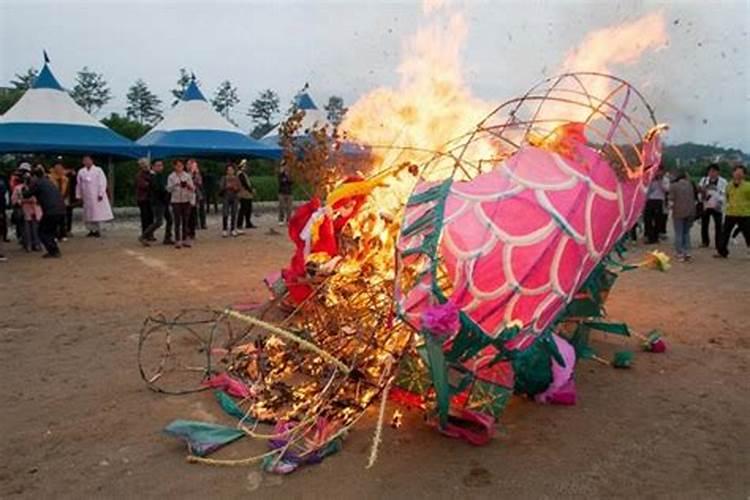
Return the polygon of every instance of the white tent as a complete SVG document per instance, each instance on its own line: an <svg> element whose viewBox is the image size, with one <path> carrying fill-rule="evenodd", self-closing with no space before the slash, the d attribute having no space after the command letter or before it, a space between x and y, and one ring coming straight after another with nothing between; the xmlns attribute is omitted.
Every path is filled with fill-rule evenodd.
<svg viewBox="0 0 750 500"><path fill-rule="evenodd" d="M193 78L180 100L151 131L137 141L139 145L143 146L152 157L183 156L255 156L275 159L281 157L281 150L277 146L254 140L215 111L201 92Z"/></svg>

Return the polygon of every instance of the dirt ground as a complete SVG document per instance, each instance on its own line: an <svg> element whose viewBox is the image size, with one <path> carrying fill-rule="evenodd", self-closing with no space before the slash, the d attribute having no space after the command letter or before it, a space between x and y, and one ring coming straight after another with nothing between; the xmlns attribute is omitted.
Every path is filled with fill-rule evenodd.
<svg viewBox="0 0 750 500"><path fill-rule="evenodd" d="M579 403L574 407L541 406L515 397L492 444L480 449L442 436L425 426L417 413L407 413L402 429L385 428L379 462L365 471L374 417L365 418L338 454L286 477L261 474L259 467L223 468L187 464L183 445L159 432L172 418L224 418L209 393L177 397L149 392L138 375L136 360L137 337L142 321L152 308L172 313L181 308L264 300L263 274L284 264L292 248L283 235L266 234L274 221L263 218L259 228L237 239L220 239L217 229L202 232L194 249L178 251L162 246L144 249L136 243L133 224L121 224L109 229L101 240L76 237L63 244L64 259L48 261L21 252L13 245L4 245L10 262L0 264L0 422L0 498L470 498L510 497L727 498L748 499L750 490L750 260L739 250L726 261L711 258L711 250L696 250L694 263L676 263L670 273L640 271L623 274L610 297L609 313L640 331L662 328L670 345L667 354L637 354L632 370L617 370L587 361L577 368ZM627 339L598 337L595 345L604 356L635 342ZM243 456L243 443L236 443L223 456ZM641 248L631 252L635 261Z"/></svg>

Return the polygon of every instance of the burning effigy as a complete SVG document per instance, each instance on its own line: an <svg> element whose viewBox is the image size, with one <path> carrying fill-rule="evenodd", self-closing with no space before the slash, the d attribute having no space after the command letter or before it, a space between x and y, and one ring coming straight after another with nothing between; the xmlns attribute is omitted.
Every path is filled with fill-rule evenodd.
<svg viewBox="0 0 750 500"><path fill-rule="evenodd" d="M379 408L369 465L376 460L387 401L424 412L427 422L443 433L478 445L488 443L509 399L515 395L550 404L576 403L575 364L586 358L621 367L629 366L633 353L620 351L611 362L597 356L589 341L592 331L641 338L644 350L663 353L666 344L656 331L644 336L606 317L604 304L619 272L642 267L667 269L669 260L658 252L637 263L626 262L623 240L643 211L646 188L660 164L662 126L647 101L629 82L600 71L564 71L497 107L472 98L463 88L455 59L457 55L436 32L426 31L414 39L415 58L402 66L402 91L378 89L355 105L342 126L347 139L367 147L371 154L355 173L332 149L329 139L311 141L320 147L308 158L289 140L286 163L303 167L316 192L291 218L287 232L296 248L287 265L266 279L273 298L259 307L185 311L173 319L158 315L146 319L139 342L140 373L150 388L169 394L211 390L233 426L177 419L164 431L189 443L189 461L226 466L260 462L267 472L287 473L339 451L346 433L376 404ZM216 458L207 456L227 444L242 438L259 440L266 448L247 458ZM658 23L649 17L632 29L643 41L640 51L659 38ZM460 33L462 18L453 16L448 22ZM658 26L652 38L644 35L644 25Z"/></svg>

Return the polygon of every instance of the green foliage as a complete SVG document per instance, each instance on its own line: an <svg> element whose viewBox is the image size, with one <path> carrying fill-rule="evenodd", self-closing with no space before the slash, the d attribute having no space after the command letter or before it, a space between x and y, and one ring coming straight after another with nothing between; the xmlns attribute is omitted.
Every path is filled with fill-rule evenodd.
<svg viewBox="0 0 750 500"><path fill-rule="evenodd" d="M127 106L126 111L128 119L132 119L141 124L154 125L162 116L160 105L162 104L160 98L150 91L147 85L142 79L138 79L129 89L127 95Z"/></svg>
<svg viewBox="0 0 750 500"><path fill-rule="evenodd" d="M93 113L97 111L112 99L112 95L107 83L102 74L97 73L88 69L85 65L84 68L77 73L75 86L70 94L75 101L89 113Z"/></svg>
<svg viewBox="0 0 750 500"><path fill-rule="evenodd" d="M279 97L272 89L266 89L259 94L259 97L254 100L251 104L247 114L257 126L269 127L272 121L279 112Z"/></svg>
<svg viewBox="0 0 750 500"><path fill-rule="evenodd" d="M230 117L230 112L240 101L240 100L237 94L237 88L233 86L229 80L225 80L219 85L211 102L215 110L225 118L236 125Z"/></svg>
<svg viewBox="0 0 750 500"><path fill-rule="evenodd" d="M0 90L0 115L1 115L8 111L22 96L24 92L23 90L13 89L9 89L7 90Z"/></svg>
<svg viewBox="0 0 750 500"><path fill-rule="evenodd" d="M257 192L256 201L274 201L278 199L278 179L276 175L271 176L251 176L251 181ZM293 189L293 196L295 200L302 200L308 198L303 187L296 184Z"/></svg>
<svg viewBox="0 0 750 500"><path fill-rule="evenodd" d="M177 81L177 87L170 91L174 98L172 102L172 106L176 105L180 100L191 80L191 79L195 77L188 73L185 68L179 68L180 75ZM196 84L200 83L196 81Z"/></svg>
<svg viewBox="0 0 750 500"><path fill-rule="evenodd" d="M731 177L732 163L737 161L748 162L750 157L740 150L731 148L724 148L713 145L696 144L690 142L676 145L666 145L663 150L662 165L667 171L674 171L679 167L684 168L693 180L697 180L706 175L707 167L717 159L720 170L720 175L726 178Z"/></svg>
<svg viewBox="0 0 750 500"><path fill-rule="evenodd" d="M330 96L328 102L324 107L327 112L327 120L336 128L340 125L348 109L344 104L343 98L336 96Z"/></svg>
<svg viewBox="0 0 750 500"><path fill-rule="evenodd" d="M101 120L102 123L117 133L131 140L135 141L144 135L149 131L150 127L139 122L120 115L116 113L112 113L110 116Z"/></svg>
<svg viewBox="0 0 750 500"><path fill-rule="evenodd" d="M14 89L23 91L29 89L32 85L38 74L38 72L35 68L31 67L23 74L15 74L15 79L10 82Z"/></svg>

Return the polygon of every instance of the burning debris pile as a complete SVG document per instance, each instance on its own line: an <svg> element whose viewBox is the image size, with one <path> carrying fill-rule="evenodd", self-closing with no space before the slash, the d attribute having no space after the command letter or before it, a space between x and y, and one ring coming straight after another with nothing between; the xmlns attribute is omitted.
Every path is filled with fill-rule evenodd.
<svg viewBox="0 0 750 500"><path fill-rule="evenodd" d="M458 50L464 30L461 16L452 16L448 23L459 36L448 38L429 28L415 37L410 55L400 69L403 78L400 90L378 89L353 106L343 125L348 139L369 147L370 154L357 173L337 151L336 138L317 130L303 147L293 139L295 118L286 125L286 164L295 172L303 171L315 191L289 222L289 236L297 247L288 266L266 279L274 299L253 311L215 310L185 312L171 321L160 315L145 321L139 348L142 377L152 389L170 393L214 389L220 406L237 422L232 426L175 420L165 431L189 442L191 461L229 466L261 461L266 470L285 474L304 464L317 462L340 448L344 435L375 401L380 401L379 420L370 463L375 462L387 397L425 411L428 421L444 433L479 445L488 441L510 395L519 393L546 403L573 404L576 398L573 371L577 359L596 358L588 342L592 330L631 336L628 326L604 320L603 304L618 272L635 267L666 267L666 261L658 254L635 266L622 263L620 240L642 212L646 187L660 162L660 127L645 99L628 82L597 72L568 72L547 80L520 97L495 108L471 96L461 82ZM205 455L241 437L258 438L269 448L246 459L212 459ZM654 334L644 339L648 350L664 343ZM615 364L626 365L630 358L622 354Z"/></svg>

